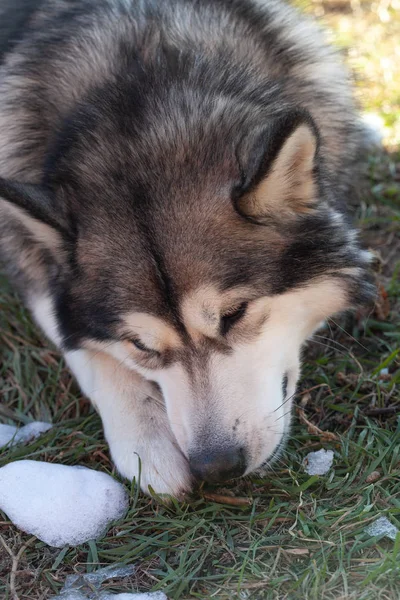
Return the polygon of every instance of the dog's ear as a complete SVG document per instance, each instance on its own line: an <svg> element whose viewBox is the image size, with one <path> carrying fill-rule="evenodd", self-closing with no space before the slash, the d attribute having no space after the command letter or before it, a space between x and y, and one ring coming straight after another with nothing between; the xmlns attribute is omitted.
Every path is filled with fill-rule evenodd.
<svg viewBox="0 0 400 600"><path fill-rule="evenodd" d="M246 163L248 167L244 180L245 182L237 198L237 207L240 213L256 221L271 218L288 217L312 212L318 202L318 130L308 113L295 111L277 119L257 137L256 143L248 150Z"/></svg>
<svg viewBox="0 0 400 600"><path fill-rule="evenodd" d="M7 219L10 219L10 227L12 222L22 225L32 239L36 242L41 244L54 253L59 252L63 241L69 235L65 222L56 210L54 198L51 192L36 185L24 184L8 181L0 177L0 221L3 226Z"/></svg>

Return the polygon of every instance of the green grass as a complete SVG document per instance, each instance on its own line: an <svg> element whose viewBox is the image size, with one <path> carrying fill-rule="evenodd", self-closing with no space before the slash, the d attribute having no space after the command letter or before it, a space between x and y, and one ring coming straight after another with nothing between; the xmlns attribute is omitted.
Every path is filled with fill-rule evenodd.
<svg viewBox="0 0 400 600"><path fill-rule="evenodd" d="M369 537L363 529L379 515L385 515L400 529L400 155L395 153L400 137L400 60L399 47L400 13L398 0L347 4L340 0L325 2L317 1L308 8L321 16L331 30L333 38L346 50L350 64L358 70L361 100L366 110L380 114L385 122L388 152L372 155L367 166L369 187L363 194L356 213L367 245L377 252L377 280L387 292L387 303L368 313L346 317L328 326L307 350L294 427L286 455L266 479L247 479L224 492L251 499L250 507L235 507L213 503L197 496L191 504L160 505L132 490L129 514L102 539L76 548L53 549L34 539L25 550L17 566L16 587L20 600L45 600L62 587L66 575L119 561L137 564L136 576L108 585L113 591L164 590L171 599L200 598L355 600L398 599L400 595L400 536L394 541ZM48 346L4 278L0 282L0 421L12 424L23 424L33 419L54 421L55 427L33 443L0 452L0 465L22 458L83 465L113 473L99 418L83 398L56 351ZM321 447L335 451L334 466L325 477L308 477L301 464L306 453ZM15 555L28 539L0 513L0 535ZM0 597L9 600L11 559L0 545ZM297 418L302 411L306 419L324 431L335 433L332 439L310 433L304 419ZM389 375L380 374L387 367ZM371 482L369 476L378 471Z"/></svg>

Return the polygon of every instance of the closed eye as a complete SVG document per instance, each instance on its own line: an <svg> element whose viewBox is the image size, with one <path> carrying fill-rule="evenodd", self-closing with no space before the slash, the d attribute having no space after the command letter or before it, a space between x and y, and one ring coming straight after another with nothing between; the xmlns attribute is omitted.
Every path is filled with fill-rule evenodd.
<svg viewBox="0 0 400 600"><path fill-rule="evenodd" d="M248 304L247 302L243 302L236 308L231 312L229 312L221 317L220 329L221 335L226 335L229 331L236 323L242 319L246 312Z"/></svg>
<svg viewBox="0 0 400 600"><path fill-rule="evenodd" d="M141 340L137 338L133 338L132 340L131 338L131 342L135 347L135 348L144 353L149 354L159 354L156 350L148 348Z"/></svg>

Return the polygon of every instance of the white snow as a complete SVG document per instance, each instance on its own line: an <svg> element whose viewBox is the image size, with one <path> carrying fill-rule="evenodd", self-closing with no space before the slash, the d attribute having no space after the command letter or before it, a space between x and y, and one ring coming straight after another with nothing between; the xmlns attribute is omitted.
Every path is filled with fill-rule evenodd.
<svg viewBox="0 0 400 600"><path fill-rule="evenodd" d="M155 592L153 593L130 593L110 594L108 593L100 595L99 600L167 600L167 596L161 592Z"/></svg>
<svg viewBox="0 0 400 600"><path fill-rule="evenodd" d="M50 600L88 600L88 596L82 593L78 590L70 590L67 592L62 592L60 595L52 597L51 598Z"/></svg>
<svg viewBox="0 0 400 600"><path fill-rule="evenodd" d="M391 523L385 516L380 517L365 529L366 533L373 537L378 536L384 535L390 539L395 540L398 532L398 528Z"/></svg>
<svg viewBox="0 0 400 600"><path fill-rule="evenodd" d="M103 535L110 523L121 518L127 509L128 497L125 488L107 474L78 466L69 466L26 460L20 460L0 468L0 507L15 525L24 531L34 535L52 547L61 547L68 545L75 546Z"/></svg>
<svg viewBox="0 0 400 600"><path fill-rule="evenodd" d="M52 424L48 423L35 421L28 424L18 429L17 427L0 423L0 447L7 445L11 442L11 445L15 445L19 443L25 443L31 441L36 438L41 434L52 428Z"/></svg>
<svg viewBox="0 0 400 600"><path fill-rule="evenodd" d="M17 429L16 427L9 425L4 424L0 424L0 447L4 446L10 442L16 433Z"/></svg>
<svg viewBox="0 0 400 600"><path fill-rule="evenodd" d="M333 462L334 454L332 450L327 450L321 449L316 452L312 452L307 455L305 461L305 468L306 472L310 475L323 475L327 473L331 467Z"/></svg>
<svg viewBox="0 0 400 600"><path fill-rule="evenodd" d="M54 600L168 600L164 593L160 592L148 593L120 593L114 594L107 591L101 591L101 586L104 581L114 578L123 578L134 574L136 569L135 565L126 565L118 563L100 569L94 572L67 576L65 584L59 595L51 599Z"/></svg>
<svg viewBox="0 0 400 600"><path fill-rule="evenodd" d="M116 594L106 593L102 592L98 597L96 594L95 598L99 600L168 600L166 595L162 592L144 593L122 593ZM93 593L90 597L77 590L68 590L53 598L50 600L93 600Z"/></svg>
<svg viewBox="0 0 400 600"><path fill-rule="evenodd" d="M136 569L135 565L126 565L121 563L117 563L101 568L96 571L88 573L69 575L67 577L62 591L70 589L82 589L83 587L88 586L92 589L94 587L99 588L104 581L115 578L122 578L130 576L134 574Z"/></svg>
<svg viewBox="0 0 400 600"><path fill-rule="evenodd" d="M385 125L384 121L381 116L376 113L367 112L362 115L361 119L364 130L364 134L366 143L373 147L374 146L381 147L385 134Z"/></svg>

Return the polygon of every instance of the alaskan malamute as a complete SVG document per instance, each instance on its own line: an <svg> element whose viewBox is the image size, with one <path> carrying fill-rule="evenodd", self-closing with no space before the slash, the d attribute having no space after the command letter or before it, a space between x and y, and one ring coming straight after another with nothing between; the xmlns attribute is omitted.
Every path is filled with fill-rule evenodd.
<svg viewBox="0 0 400 600"><path fill-rule="evenodd" d="M328 316L368 300L374 292L368 272L369 255L361 247L344 211L354 185L362 135L346 70L315 24L279 0L3 0L0 10L0 242L4 264L44 332L59 347L82 388L100 414L117 471L129 479L137 478L141 459L141 488L180 497L197 480L221 482L267 466L281 448L290 424L290 405L299 375L301 345Z"/></svg>

